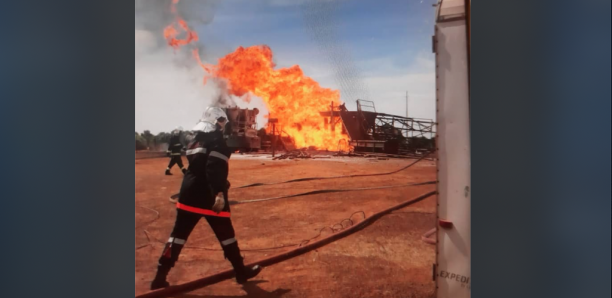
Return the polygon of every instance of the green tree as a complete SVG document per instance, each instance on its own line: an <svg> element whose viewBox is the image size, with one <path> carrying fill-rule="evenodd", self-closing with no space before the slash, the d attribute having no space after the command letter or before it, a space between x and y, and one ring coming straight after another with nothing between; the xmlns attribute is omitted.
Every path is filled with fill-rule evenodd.
<svg viewBox="0 0 612 298"><path fill-rule="evenodd" d="M143 150L147 149L147 147L146 140L137 132L135 132L135 149L138 150Z"/></svg>
<svg viewBox="0 0 612 298"><path fill-rule="evenodd" d="M145 130L141 135L141 137L143 137L146 143L146 146L150 148L154 147L155 143L155 137L149 130Z"/></svg>
<svg viewBox="0 0 612 298"><path fill-rule="evenodd" d="M169 143L170 138L171 134L165 132L161 132L155 136L154 139L155 144L159 145L160 144Z"/></svg>
<svg viewBox="0 0 612 298"><path fill-rule="evenodd" d="M154 137L155 149L156 150L166 150L168 147L171 135L172 134L164 132L160 132Z"/></svg>

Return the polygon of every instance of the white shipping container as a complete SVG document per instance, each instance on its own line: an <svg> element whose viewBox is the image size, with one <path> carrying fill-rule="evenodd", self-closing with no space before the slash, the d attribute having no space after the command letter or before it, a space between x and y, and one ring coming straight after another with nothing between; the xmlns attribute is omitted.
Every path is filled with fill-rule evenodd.
<svg viewBox="0 0 612 298"><path fill-rule="evenodd" d="M438 298L467 298L471 296L471 186L470 143L469 76L468 41L465 0L439 0L436 16L435 35L433 41L436 60L437 115L438 179L438 219L453 223L449 228L438 225L436 261L434 273L436 281L436 294Z"/></svg>

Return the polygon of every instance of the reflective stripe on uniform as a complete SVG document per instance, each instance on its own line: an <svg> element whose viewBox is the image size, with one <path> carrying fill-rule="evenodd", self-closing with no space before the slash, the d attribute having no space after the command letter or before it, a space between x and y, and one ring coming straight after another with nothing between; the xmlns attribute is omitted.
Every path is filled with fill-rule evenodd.
<svg viewBox="0 0 612 298"><path fill-rule="evenodd" d="M182 154L180 153L173 153L170 155L175 156L179 156Z"/></svg>
<svg viewBox="0 0 612 298"><path fill-rule="evenodd" d="M173 238L175 237L170 237L168 241L168 243L173 243L181 245L184 245L186 242L187 241L183 239Z"/></svg>
<svg viewBox="0 0 612 298"><path fill-rule="evenodd" d="M215 157L223 160L227 162L228 161L228 157L218 152L214 151L210 152L209 156Z"/></svg>
<svg viewBox="0 0 612 298"><path fill-rule="evenodd" d="M222 245L225 246L232 244L236 242L236 239L234 238L229 238L231 239L227 239L221 242Z"/></svg>
<svg viewBox="0 0 612 298"><path fill-rule="evenodd" d="M190 206L185 205L180 203L177 203L176 205L178 209L179 209L203 215L206 215L220 217L230 217L230 213L229 212L225 212L223 211L219 213L217 213L211 210L198 208Z"/></svg>
<svg viewBox="0 0 612 298"><path fill-rule="evenodd" d="M194 149L190 149L186 151L186 155L193 155L199 153L206 153L206 148L198 148Z"/></svg>

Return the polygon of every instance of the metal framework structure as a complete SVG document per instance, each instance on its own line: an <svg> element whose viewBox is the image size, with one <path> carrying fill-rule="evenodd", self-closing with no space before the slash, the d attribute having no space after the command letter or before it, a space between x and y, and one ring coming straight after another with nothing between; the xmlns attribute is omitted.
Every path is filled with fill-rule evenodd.
<svg viewBox="0 0 612 298"><path fill-rule="evenodd" d="M435 126L435 122L429 119L413 118L406 117L376 112L375 106L373 101L357 100L357 107L361 125L363 130L366 134L363 139L375 141L395 141L398 147L398 153L412 153L418 151L430 151L434 150ZM352 140L355 141L364 141L362 140Z"/></svg>
<svg viewBox="0 0 612 298"><path fill-rule="evenodd" d="M399 154L409 154L421 151L433 151L435 147L435 129L436 123L431 119L412 118L376 112L375 104L371 101L357 100L357 111L348 111L344 105L336 106L332 103L328 111L321 111L320 114L323 118L325 128L335 131L337 124L342 124L342 132L350 137L349 145L354 147L355 151L378 152L383 152Z"/></svg>
<svg viewBox="0 0 612 298"><path fill-rule="evenodd" d="M375 123L367 128L372 130L372 135L374 139L381 140L393 139L398 137L400 135L406 138L416 138L423 137L431 139L435 137L435 123L430 119L412 118L382 113L377 113L374 107L374 103L370 101L358 100L357 102L358 112L362 114L362 118L365 119L363 113L371 111L364 111L362 107L367 107L372 108L374 113L376 113ZM366 121L363 121L364 125L368 125ZM366 101L367 105L362 104Z"/></svg>

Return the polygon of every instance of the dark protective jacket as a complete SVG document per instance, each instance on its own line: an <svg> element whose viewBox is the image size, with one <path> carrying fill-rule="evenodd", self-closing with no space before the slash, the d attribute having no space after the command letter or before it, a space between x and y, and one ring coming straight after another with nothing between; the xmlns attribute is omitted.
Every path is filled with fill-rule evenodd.
<svg viewBox="0 0 612 298"><path fill-rule="evenodd" d="M189 164L188 170L184 177L181 187L177 208L187 211L212 216L229 217L230 213L229 204L227 200L227 192L229 185L227 180L229 167L228 162L231 155L231 151L226 144L221 131L216 131L207 133L199 132L188 145L186 154ZM215 198L218 193L224 193L225 206L222 212L216 213L211 209L215 202Z"/></svg>
<svg viewBox="0 0 612 298"><path fill-rule="evenodd" d="M181 150L183 149L183 145L181 143L180 138L180 134L172 134L169 144L168 151L169 152L171 156L180 156L181 154Z"/></svg>

